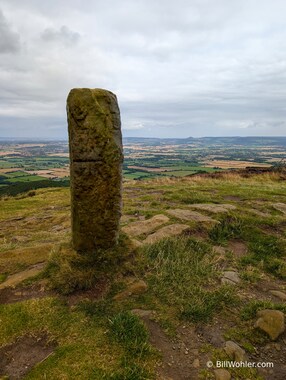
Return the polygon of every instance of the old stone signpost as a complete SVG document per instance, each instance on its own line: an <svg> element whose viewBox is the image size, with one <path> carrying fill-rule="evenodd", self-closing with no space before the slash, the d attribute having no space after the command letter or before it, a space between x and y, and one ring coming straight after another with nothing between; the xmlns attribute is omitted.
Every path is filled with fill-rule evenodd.
<svg viewBox="0 0 286 380"><path fill-rule="evenodd" d="M69 138L70 160L71 196L72 230L73 248L79 252L92 252L99 248L109 248L115 246L117 242L121 212L121 193L123 156L120 113L116 96L111 92L101 89L83 89L71 89L67 99L67 111Z"/></svg>

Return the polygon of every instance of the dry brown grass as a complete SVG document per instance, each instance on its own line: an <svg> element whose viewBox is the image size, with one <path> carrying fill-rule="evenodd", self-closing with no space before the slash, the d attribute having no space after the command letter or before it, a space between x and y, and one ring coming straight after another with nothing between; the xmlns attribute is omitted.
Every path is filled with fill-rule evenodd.
<svg viewBox="0 0 286 380"><path fill-rule="evenodd" d="M15 147L22 149L22 148L37 147L43 147L48 145L49 144L41 143L34 143L24 144L20 143L22 144L16 144Z"/></svg>
<svg viewBox="0 0 286 380"><path fill-rule="evenodd" d="M69 157L69 153L49 153L48 156L65 157Z"/></svg>
<svg viewBox="0 0 286 380"><path fill-rule="evenodd" d="M13 154L19 154L19 152L15 151L1 151L0 153L0 157L1 157Z"/></svg>
<svg viewBox="0 0 286 380"><path fill-rule="evenodd" d="M57 168L46 170L42 170L30 171L26 171L26 173L38 175L42 177L49 178L54 178L56 177L61 178L69 176L70 174L69 166L68 166L61 168Z"/></svg>
<svg viewBox="0 0 286 380"><path fill-rule="evenodd" d="M0 169L0 174L5 174L10 172L14 172L21 171L24 169L22 168L3 168L5 169Z"/></svg>
<svg viewBox="0 0 286 380"><path fill-rule="evenodd" d="M157 172L168 171L172 171L175 169L173 168L167 167L153 168L149 167L145 167L130 165L132 166L128 166L129 169L133 169L144 170L150 172Z"/></svg>
<svg viewBox="0 0 286 380"><path fill-rule="evenodd" d="M215 160L208 160L203 163L204 166L209 167L219 167L223 169L229 169L233 168L242 169L250 166L253 167L269 167L272 165L268 164L257 163L250 161L235 161Z"/></svg>

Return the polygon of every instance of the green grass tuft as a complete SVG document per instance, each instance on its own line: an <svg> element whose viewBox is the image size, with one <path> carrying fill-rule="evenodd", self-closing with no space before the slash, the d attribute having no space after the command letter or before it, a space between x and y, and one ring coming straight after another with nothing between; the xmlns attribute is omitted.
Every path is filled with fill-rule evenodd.
<svg viewBox="0 0 286 380"><path fill-rule="evenodd" d="M241 259L240 263L244 266L249 265L255 266L259 266L267 272L272 274L277 277L282 279L286 279L286 264L284 259L286 250L284 245L283 245L282 241L273 236L266 235L257 230L253 230L253 235L249 238L253 240L248 243L250 253Z"/></svg>
<svg viewBox="0 0 286 380"><path fill-rule="evenodd" d="M219 274L214 263L214 257L210 246L206 243L197 241L189 237L183 237L179 238L170 238L149 246L142 248L144 256L147 262L148 270L148 279L150 291L166 305L176 309L177 316L186 319L196 322L202 321L203 322L210 320L216 311L221 310L223 306L235 302L235 298L232 288L227 286L217 287L215 291L206 290L211 286L217 286Z"/></svg>
<svg viewBox="0 0 286 380"><path fill-rule="evenodd" d="M123 360L121 364L122 369L105 377L104 380L150 380L154 379L154 376L145 368L138 364Z"/></svg>
<svg viewBox="0 0 286 380"><path fill-rule="evenodd" d="M197 323L198 322L207 322L211 320L215 313L222 309L225 306L232 306L237 303L237 299L234 294L233 287L227 286L223 286L213 291L206 291L202 289L196 289L193 293L193 297L190 301L190 303L185 306L181 314L182 318L189 321Z"/></svg>
<svg viewBox="0 0 286 380"><path fill-rule="evenodd" d="M48 265L45 271L45 275L49 278L51 287L63 294L69 294L77 290L83 290L91 288L102 278L108 278L115 274L118 269L120 262L121 264L128 250L125 237L124 235L116 248L107 250L98 250L97 252L90 254L80 254L76 252L68 245L63 245L56 250L54 250L50 257Z"/></svg>
<svg viewBox="0 0 286 380"><path fill-rule="evenodd" d="M0 274L0 283L4 282L7 278L7 274Z"/></svg>
<svg viewBox="0 0 286 380"><path fill-rule="evenodd" d="M112 306L110 300L104 299L95 302L88 300L84 300L80 301L77 305L77 310L84 313L87 316L93 318L99 318L97 319L105 318L112 314Z"/></svg>
<svg viewBox="0 0 286 380"><path fill-rule="evenodd" d="M285 304L277 303L273 303L269 301L258 301L254 300L256 301L252 301L245 306L242 310L240 314L241 319L244 320L249 320L255 318L256 316L257 311L265 309L270 309L279 310L285 313L286 313L286 306Z"/></svg>
<svg viewBox="0 0 286 380"><path fill-rule="evenodd" d="M129 312L121 312L116 315L110 319L110 334L111 338L122 345L128 353L137 356L141 356L145 354L150 352L150 347L148 343L148 334L146 329L143 323L138 317Z"/></svg>
<svg viewBox="0 0 286 380"><path fill-rule="evenodd" d="M246 227L245 222L241 219L237 217L233 216L226 216L225 218L221 220L219 224L217 224L210 230L209 235L210 238L213 242L222 244L233 238L237 239L242 237L244 231Z"/></svg>

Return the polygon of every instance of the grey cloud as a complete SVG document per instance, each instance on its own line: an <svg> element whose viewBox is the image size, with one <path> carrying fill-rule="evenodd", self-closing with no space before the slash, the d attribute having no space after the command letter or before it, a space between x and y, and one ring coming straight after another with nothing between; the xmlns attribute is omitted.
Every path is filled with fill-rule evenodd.
<svg viewBox="0 0 286 380"><path fill-rule="evenodd" d="M80 34L69 29L67 26L63 25L59 29L51 28L46 28L42 34L41 35L41 39L46 42L59 42L67 46L72 46L79 41L80 37Z"/></svg>
<svg viewBox="0 0 286 380"><path fill-rule="evenodd" d="M286 0L235 0L179 0L175 2L136 0L85 0L51 0L45 3L34 0L2 0L2 7L6 17L24 41L16 59L8 54L2 55L0 63L0 136L4 125L11 117L11 130L20 128L21 123L13 121L24 119L23 125L35 125L35 119L40 135L56 133L62 122L62 135L66 133L65 102L67 94L72 87L101 87L109 89L117 94L121 110L124 133L158 137L214 135L285 134L286 102L286 29L285 22ZM30 129L24 128L27 134Z"/></svg>
<svg viewBox="0 0 286 380"><path fill-rule="evenodd" d="M30 138L35 139L42 138L54 140L59 139L66 139L66 129L62 127L65 123L65 118L43 117L44 116L31 118L19 117L7 117L3 116L5 117L1 117L1 138L7 138L11 137L17 139L26 138Z"/></svg>
<svg viewBox="0 0 286 380"><path fill-rule="evenodd" d="M8 22L4 15L2 11L0 9L0 54L11 53L15 53L19 51L20 49L20 38L19 34L14 31Z"/></svg>

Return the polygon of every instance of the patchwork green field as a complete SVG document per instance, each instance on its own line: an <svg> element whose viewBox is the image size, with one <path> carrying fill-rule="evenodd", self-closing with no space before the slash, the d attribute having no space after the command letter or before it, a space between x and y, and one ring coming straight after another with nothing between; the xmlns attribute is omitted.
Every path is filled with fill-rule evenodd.
<svg viewBox="0 0 286 380"><path fill-rule="evenodd" d="M34 190L38 188L51 187L64 187L69 185L69 160L67 150L67 144L62 142L36 143L21 142L17 143L2 142L0 145L0 195L15 195L30 190Z"/></svg>
<svg viewBox="0 0 286 380"><path fill-rule="evenodd" d="M283 165L286 155L286 142L284 137L270 138L260 137L238 138L214 138L189 139L146 139L128 138L124 139L124 155L123 174L125 180L143 180L161 177L181 177L190 176L200 173L213 173L218 171L242 169L248 167L258 167L267 168L273 166ZM49 186L56 186L67 186L69 178L69 161L68 146L66 142L1 142L0 147L0 195L15 195L20 192Z"/></svg>

